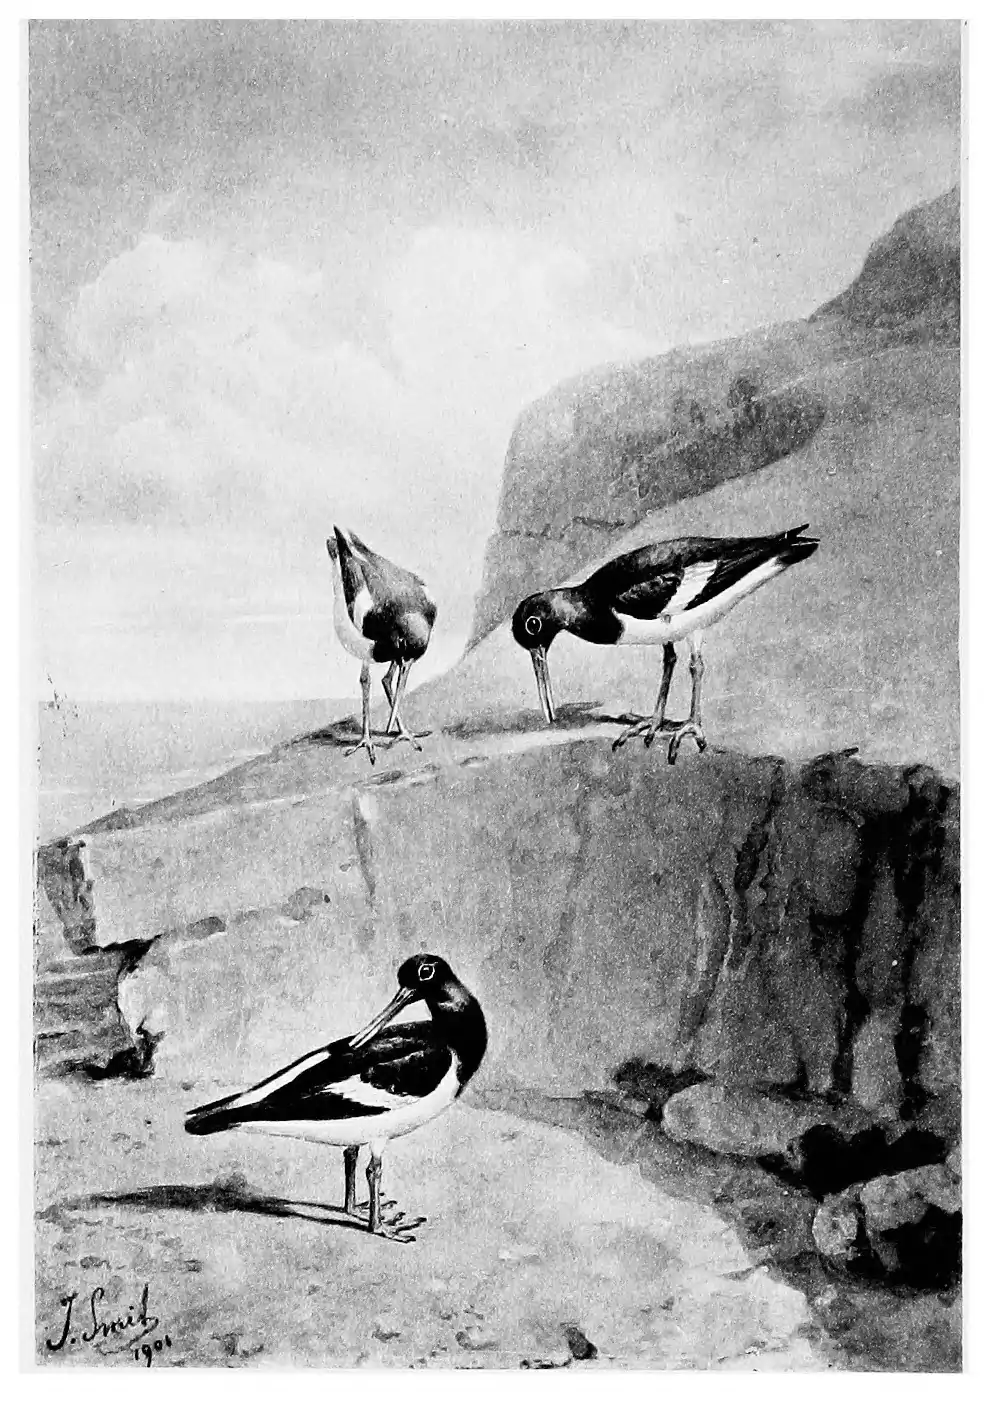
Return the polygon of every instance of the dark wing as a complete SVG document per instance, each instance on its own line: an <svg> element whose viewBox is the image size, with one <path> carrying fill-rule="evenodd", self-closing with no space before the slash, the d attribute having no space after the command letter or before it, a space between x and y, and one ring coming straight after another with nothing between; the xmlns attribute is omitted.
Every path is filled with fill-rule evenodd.
<svg viewBox="0 0 985 1408"><path fill-rule="evenodd" d="M346 600L351 616L354 603L360 591L366 589L371 603L363 616L359 629L367 639L387 643L397 636L406 639L424 653L437 615L435 604L421 578L369 549L355 534L350 534L352 548L341 535L338 540L339 560Z"/></svg>
<svg viewBox="0 0 985 1408"><path fill-rule="evenodd" d="M393 563L379 555L366 550L366 556L360 563L364 580L373 598L375 609L382 611L398 609L416 611L428 618L432 624L436 613L434 604L422 579L414 573Z"/></svg>
<svg viewBox="0 0 985 1408"><path fill-rule="evenodd" d="M815 551L816 541L800 538L805 526L765 538L683 538L642 548L613 560L588 579L581 589L623 614L647 620L697 607L722 593L760 565L776 557L787 565Z"/></svg>
<svg viewBox="0 0 985 1408"><path fill-rule="evenodd" d="M720 540L712 562L707 558L687 569L672 610L698 607L725 592L760 567L774 560L784 568L811 555L819 545L816 539L806 539L801 536L808 525L766 537Z"/></svg>
<svg viewBox="0 0 985 1408"><path fill-rule="evenodd" d="M655 619L669 611L690 567L712 560L722 540L689 538L647 546L613 559L588 578L581 589L584 596L611 610L642 619Z"/></svg>
<svg viewBox="0 0 985 1408"><path fill-rule="evenodd" d="M435 1088L446 1074L453 1058L448 1047L436 1041L431 1023L409 1023L385 1030L357 1049L352 1049L347 1038L312 1052L243 1093L190 1111L185 1128L190 1133L206 1134L252 1122L308 1119L333 1120L380 1114L410 1100L418 1100Z"/></svg>

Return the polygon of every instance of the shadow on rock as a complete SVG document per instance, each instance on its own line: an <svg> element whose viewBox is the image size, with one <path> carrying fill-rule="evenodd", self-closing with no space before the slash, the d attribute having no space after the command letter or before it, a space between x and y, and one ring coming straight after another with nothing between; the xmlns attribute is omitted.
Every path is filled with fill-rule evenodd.
<svg viewBox="0 0 985 1408"><path fill-rule="evenodd" d="M538 732L548 727L541 712L535 709L523 709L512 712L494 711L476 714L446 726L442 731L450 737L461 740L484 736L493 736L518 733ZM582 701L560 705L556 710L556 721L554 727L577 727L600 722L594 711L603 707L601 701Z"/></svg>

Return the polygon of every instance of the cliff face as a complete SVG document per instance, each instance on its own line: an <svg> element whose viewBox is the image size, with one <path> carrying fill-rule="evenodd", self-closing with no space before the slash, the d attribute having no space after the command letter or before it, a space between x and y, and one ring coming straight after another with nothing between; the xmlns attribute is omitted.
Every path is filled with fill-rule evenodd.
<svg viewBox="0 0 985 1408"><path fill-rule="evenodd" d="M605 1083L629 1059L705 1074L727 1085L847 1098L877 1119L913 1119L928 1109L955 1129L959 1066L958 794L930 768L865 767L850 757L824 757L802 767L713 750L670 767L656 753L612 755L607 738L588 735L483 757L475 737L441 768L422 764L329 793L226 803L196 817L90 832L83 853L93 904L90 962L125 931L146 948L121 982L120 1006L139 1047L154 1049L155 1070L176 1079L252 1080L289 1050L303 1049L360 1022L388 996L398 958L421 949L441 951L483 997L493 1041L476 1088L518 1085L569 1093ZM54 879L63 850L46 855L47 898L70 928L74 917Z"/></svg>
<svg viewBox="0 0 985 1408"><path fill-rule="evenodd" d="M957 348L960 293L960 213L957 189L906 214L874 245L855 283L806 321L764 329L736 339L623 366L605 367L562 385L526 409L518 421L508 451L495 533L488 542L470 644L475 646L528 592L559 583L605 552L617 538L665 505L704 494L716 485L751 474L805 449L823 425L851 423L865 401L871 414L890 419L907 408L906 377L898 388L883 386L875 403L866 402L866 373L886 352L904 345L929 350ZM845 394L852 367L858 384Z"/></svg>

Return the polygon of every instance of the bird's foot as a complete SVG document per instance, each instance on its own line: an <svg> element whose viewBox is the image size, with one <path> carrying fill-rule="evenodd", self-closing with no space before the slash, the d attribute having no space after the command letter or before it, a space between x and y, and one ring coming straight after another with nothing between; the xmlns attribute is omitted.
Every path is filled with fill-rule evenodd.
<svg viewBox="0 0 985 1408"><path fill-rule="evenodd" d="M699 752L704 752L708 745L701 725L690 719L689 721L675 727L669 742L667 762L671 765L675 764L681 744L685 738L690 737L694 739Z"/></svg>
<svg viewBox="0 0 985 1408"><path fill-rule="evenodd" d="M370 1208L369 1201L363 1201L359 1203L346 1204L344 1210L347 1215L364 1219L368 1219ZM396 1199L381 1200L380 1208L381 1212L388 1213L396 1207Z"/></svg>
<svg viewBox="0 0 985 1408"><path fill-rule="evenodd" d="M348 757L352 756L364 748L368 754L371 765L375 766L375 748L370 738L367 736L361 739L358 744L345 750L345 756Z"/></svg>
<svg viewBox="0 0 985 1408"><path fill-rule="evenodd" d="M415 751L423 751L418 738L425 735L415 735L402 728L398 730L388 731L388 746L393 746L401 741L409 742Z"/></svg>
<svg viewBox="0 0 985 1408"><path fill-rule="evenodd" d="M675 722L666 720L659 721L652 716L625 715L619 718L617 722L629 722L630 726L612 742L612 751L616 750L634 737L643 735L645 747L649 748L658 734L677 729L683 726Z"/></svg>
<svg viewBox="0 0 985 1408"><path fill-rule="evenodd" d="M381 1218L376 1227L369 1226L369 1231L374 1235L390 1240L402 1243L411 1243L417 1240L413 1232L428 1220L423 1216L411 1218L401 1210L392 1213L388 1211L396 1205L391 1202L383 1206L383 1211L387 1211L389 1215Z"/></svg>

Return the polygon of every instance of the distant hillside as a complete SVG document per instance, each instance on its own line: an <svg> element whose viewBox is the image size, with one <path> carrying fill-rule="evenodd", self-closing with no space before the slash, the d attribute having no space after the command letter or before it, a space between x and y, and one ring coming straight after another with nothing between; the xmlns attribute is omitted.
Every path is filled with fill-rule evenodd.
<svg viewBox="0 0 985 1408"><path fill-rule="evenodd" d="M705 492L728 480L753 474L807 445L829 415L844 412L831 400L833 368L863 361L903 345L955 347L959 336L960 198L957 189L906 214L874 245L851 288L804 320L761 329L743 336L634 363L604 366L564 383L526 409L517 422L508 451L496 527L486 549L482 587L477 598L470 648L490 632L527 592L562 581L654 511ZM892 387L883 386L880 395L892 397Z"/></svg>
<svg viewBox="0 0 985 1408"><path fill-rule="evenodd" d="M957 345L960 333L960 194L956 187L944 196L908 211L872 247L857 279L840 295L815 312L812 320L836 314L861 327L890 330L904 341L942 341Z"/></svg>

